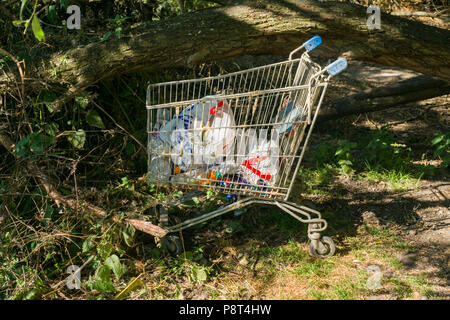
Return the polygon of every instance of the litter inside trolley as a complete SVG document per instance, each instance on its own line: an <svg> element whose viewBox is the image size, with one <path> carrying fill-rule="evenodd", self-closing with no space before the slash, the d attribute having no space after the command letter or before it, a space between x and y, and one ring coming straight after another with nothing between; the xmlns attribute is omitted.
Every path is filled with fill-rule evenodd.
<svg viewBox="0 0 450 320"><path fill-rule="evenodd" d="M234 210L253 204L274 205L294 218L308 225L308 236L311 241L309 253L317 257L328 257L334 254L336 248L332 239L320 234L327 229L327 223L317 211L288 200L330 79L346 68L347 63L344 57L323 68L311 59L308 53L322 43L320 36L315 36L293 51L285 61L218 76L153 84L149 85L147 92L148 181L156 185L171 185L192 190L183 199L211 190L226 194L229 204L218 209L174 225L168 225L167 218L169 203L162 206L160 217L163 226L170 234L160 241L177 252L181 250L180 240L174 233ZM303 49L305 50L298 59L293 56Z"/></svg>

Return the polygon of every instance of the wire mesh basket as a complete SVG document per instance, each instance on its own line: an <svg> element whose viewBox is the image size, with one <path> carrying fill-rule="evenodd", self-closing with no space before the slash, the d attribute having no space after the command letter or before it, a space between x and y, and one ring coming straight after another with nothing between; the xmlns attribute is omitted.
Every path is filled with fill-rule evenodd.
<svg viewBox="0 0 450 320"><path fill-rule="evenodd" d="M149 182L158 185L176 185L187 189L212 190L243 198L227 206L224 212L220 209L171 227L166 228L170 231L181 230L221 214L252 203L274 204L303 222L313 225L309 234L316 234L326 228L326 223L317 211L287 202L330 78L346 68L346 59L340 59L324 68L312 61L308 53L322 42L317 35L292 52L286 61L213 77L161 83L149 85L147 92L148 174ZM314 252L324 251L323 241L314 241ZM292 58L300 49L307 49L299 58ZM306 220L296 214L306 215ZM311 214L319 217L312 219Z"/></svg>

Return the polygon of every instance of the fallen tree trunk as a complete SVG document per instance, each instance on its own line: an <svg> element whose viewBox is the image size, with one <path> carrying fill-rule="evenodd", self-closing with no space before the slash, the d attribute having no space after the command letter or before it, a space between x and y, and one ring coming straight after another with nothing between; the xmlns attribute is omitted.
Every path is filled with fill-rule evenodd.
<svg viewBox="0 0 450 320"><path fill-rule="evenodd" d="M261 1L238 1L239 4L213 8L160 21L142 24L119 39L113 38L103 43L93 43L64 51L58 51L33 57L27 64L27 78L55 80L55 74L59 81L70 84L71 88L61 101L66 100L85 88L104 78L136 71L157 71L165 68L184 67L246 54L286 54L312 36L317 34L323 37L324 43L313 52L319 56L333 59L342 54L349 58L408 69L450 80L450 60L447 55L450 50L450 31L426 25L399 17L381 14L382 31L369 31L366 25L366 7L348 3L331 1L323 2L309 0ZM0 82L9 80L2 77Z"/></svg>
<svg viewBox="0 0 450 320"><path fill-rule="evenodd" d="M405 80L401 82L382 87L367 90L335 100L329 105L322 108L319 113L317 121L322 122L339 118L350 115L367 113L381 110L393 107L400 107L408 103L419 101L448 94L450 94L450 83L438 78L426 76L419 76Z"/></svg>

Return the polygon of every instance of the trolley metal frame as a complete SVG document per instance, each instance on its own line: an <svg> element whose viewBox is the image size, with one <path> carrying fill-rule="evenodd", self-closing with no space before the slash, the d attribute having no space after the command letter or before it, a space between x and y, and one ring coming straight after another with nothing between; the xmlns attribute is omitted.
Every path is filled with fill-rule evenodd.
<svg viewBox="0 0 450 320"><path fill-rule="evenodd" d="M288 201L313 128L330 79L347 67L347 61L342 58L323 68L318 64L312 61L308 53L323 42L320 37L315 36L290 53L288 60L277 63L213 77L149 84L147 92L147 121L149 165L148 179L152 183L159 185L171 184L198 190L194 190L180 198L162 205L160 211L160 223L170 233L177 232L227 213L253 204L274 205L301 222L308 224L308 236L311 241L309 251L311 255L324 258L334 255L335 247L333 240L328 237L321 237L320 233L326 230L328 224L318 211ZM162 149L155 150L154 137L162 134L173 135L174 128L165 128L166 124L156 128L158 112L167 114L167 119L175 119L191 106L202 107L204 111L218 100L226 101L235 122L209 130L234 130L225 132L235 134L231 148L251 130L258 131L259 135L271 133L273 138L275 134L279 134L279 150L282 153L275 156L279 170L271 183L259 178L258 183L251 183L242 178L231 181L226 184L217 179L217 172L212 170L212 164L203 165L203 172L215 172L215 176L195 177L195 164L185 164L186 172L178 176L173 173L175 164L169 161L179 154L168 147L171 142L158 142ZM177 205L208 189L237 195L240 199L216 210L171 226L168 221L168 207ZM178 236L170 234L160 241L164 246L177 253L182 250ZM204 128L186 126L183 132L193 137L204 133ZM240 159L249 155L230 151L227 156L219 157L224 160L233 157L239 167ZM303 49L307 50L298 58L293 58L294 54ZM256 167L251 169L253 173L260 173L258 160ZM155 159L159 160L157 170L153 163ZM279 133L279 128L284 128L285 132ZM289 115L286 105L291 106ZM171 171L170 175L161 173ZM284 118L279 116L284 112Z"/></svg>

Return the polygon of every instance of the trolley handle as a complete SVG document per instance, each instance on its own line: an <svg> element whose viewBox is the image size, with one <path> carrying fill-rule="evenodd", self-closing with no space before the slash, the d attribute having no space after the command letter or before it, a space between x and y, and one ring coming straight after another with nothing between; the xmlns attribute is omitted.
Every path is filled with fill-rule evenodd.
<svg viewBox="0 0 450 320"><path fill-rule="evenodd" d="M341 58L337 60L330 64L322 70L323 72L328 71L328 73L331 75L329 76L334 76L338 74L347 68L347 62L346 58Z"/></svg>
<svg viewBox="0 0 450 320"><path fill-rule="evenodd" d="M322 38L319 36L315 36L313 37L304 43L299 47L292 51L289 56L289 60L292 60L293 55L304 47L307 52L313 51L312 50L319 46L322 42Z"/></svg>

